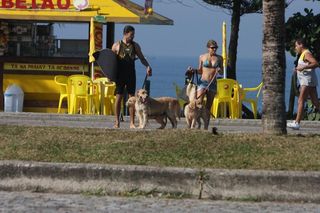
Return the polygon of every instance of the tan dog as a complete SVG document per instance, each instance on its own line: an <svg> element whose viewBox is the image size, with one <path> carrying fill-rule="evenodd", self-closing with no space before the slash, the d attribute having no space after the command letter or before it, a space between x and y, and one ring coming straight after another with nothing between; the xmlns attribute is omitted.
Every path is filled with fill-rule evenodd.
<svg viewBox="0 0 320 213"><path fill-rule="evenodd" d="M186 89L186 95L188 96L189 100L189 104L187 104L184 110L185 115L188 128L195 128L196 123L198 123L198 130L201 126L201 119L203 120L204 124L204 129L207 130L209 125L210 117L210 113L209 111L196 97L197 95L197 86L193 84L189 83Z"/></svg>
<svg viewBox="0 0 320 213"><path fill-rule="evenodd" d="M200 109L201 108L197 107L197 103L194 101L191 102L185 106L184 111L185 117L187 124L188 128L195 128L196 123L198 118L200 114Z"/></svg>
<svg viewBox="0 0 320 213"><path fill-rule="evenodd" d="M164 115L148 115L149 119L154 119L160 124L162 125L158 128L160 129L164 129L167 123L167 117L164 113ZM131 97L127 100L126 105L128 108L132 108L135 109L136 97L134 96L132 97Z"/></svg>
<svg viewBox="0 0 320 213"><path fill-rule="evenodd" d="M207 130L209 125L210 115L209 111L202 104L199 100L193 100L188 104L187 104L184 110L184 112L188 128L195 128L197 122L198 124L198 129L202 128L201 127L201 119L203 120L204 124L204 129Z"/></svg>
<svg viewBox="0 0 320 213"><path fill-rule="evenodd" d="M194 101L196 98L197 93L196 95L197 86L195 84L191 83L190 82L187 86L186 91L186 95L188 96L189 100L189 102Z"/></svg>
<svg viewBox="0 0 320 213"><path fill-rule="evenodd" d="M177 128L177 119L175 118L180 118L180 107L177 99L176 98L166 97L162 97L154 99L148 96L148 94L146 90L145 89L141 89L137 91L136 96L135 108L139 121L139 128L145 128L147 124L149 118L156 116L156 117L160 116L161 117L166 116L170 121L172 125L172 128ZM159 122L161 120L159 119L155 119ZM162 127L164 128L163 124L160 128Z"/></svg>

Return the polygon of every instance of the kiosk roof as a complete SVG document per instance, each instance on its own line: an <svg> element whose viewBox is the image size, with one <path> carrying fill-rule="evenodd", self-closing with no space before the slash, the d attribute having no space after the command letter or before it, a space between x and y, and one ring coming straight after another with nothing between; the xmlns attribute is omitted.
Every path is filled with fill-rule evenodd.
<svg viewBox="0 0 320 213"><path fill-rule="evenodd" d="M103 16L106 22L125 23L150 24L161 25L173 25L173 21L159 14L155 13L151 15L144 15L144 7L127 0L89 0L89 6L87 9L78 11L71 2L70 6L66 9L62 9L57 6L58 5L66 7L66 0L63 1L59 0L52 0L50 5L48 1L38 0L26 0L26 4L22 4L21 1L12 0L7 2L6 8L0 5L0 16L2 19L21 20L46 21L63 22L90 22L91 17L99 16Z"/></svg>

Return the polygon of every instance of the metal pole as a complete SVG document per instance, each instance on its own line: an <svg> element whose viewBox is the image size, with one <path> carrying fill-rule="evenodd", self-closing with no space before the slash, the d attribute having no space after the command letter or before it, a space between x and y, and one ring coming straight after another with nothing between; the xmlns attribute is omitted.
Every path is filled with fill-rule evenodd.
<svg viewBox="0 0 320 213"><path fill-rule="evenodd" d="M227 49L226 34L226 24L227 23L223 22L222 29L222 49L223 65L223 78L227 78L227 51L226 47Z"/></svg>
<svg viewBox="0 0 320 213"><path fill-rule="evenodd" d="M222 29L222 49L223 65L223 78L226 79L227 77L227 52L226 45L227 47L226 42L226 24L227 23L223 22ZM226 117L227 112L225 111L227 111L227 107L225 103L224 103L222 107L223 107L223 115L221 116Z"/></svg>
<svg viewBox="0 0 320 213"><path fill-rule="evenodd" d="M91 79L94 80L94 62L92 62L91 65Z"/></svg>

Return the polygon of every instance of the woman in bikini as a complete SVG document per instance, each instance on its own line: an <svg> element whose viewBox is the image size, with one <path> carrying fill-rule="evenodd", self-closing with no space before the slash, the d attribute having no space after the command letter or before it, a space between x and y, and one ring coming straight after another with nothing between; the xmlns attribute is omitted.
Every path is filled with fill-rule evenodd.
<svg viewBox="0 0 320 213"><path fill-rule="evenodd" d="M200 54L199 61L199 65L198 69L193 69L192 67L188 67L187 73L192 73L196 72L202 75L199 83L197 92L197 96L202 103L204 96L205 94L207 98L206 104L206 108L210 111L213 101L215 95L217 91L217 82L216 78L218 73L223 75L223 60L221 56L216 53L218 46L215 40L209 40L207 43L208 52L201 55Z"/></svg>

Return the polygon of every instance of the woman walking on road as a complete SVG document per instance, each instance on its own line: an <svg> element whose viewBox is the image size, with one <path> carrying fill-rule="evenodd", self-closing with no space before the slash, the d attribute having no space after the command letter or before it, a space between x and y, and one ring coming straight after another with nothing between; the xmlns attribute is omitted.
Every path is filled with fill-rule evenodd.
<svg viewBox="0 0 320 213"><path fill-rule="evenodd" d="M310 97L313 104L318 112L320 111L319 101L317 95L317 90L316 88L318 84L317 77L315 70L319 65L318 63L310 51L307 49L305 41L302 39L297 39L295 43L295 49L296 53L300 55L297 66L294 71L297 72L297 76L300 84L300 94L298 100L298 104L297 115L295 121L287 124L287 127L291 128L295 130L300 130L300 122L303 116L304 104L307 98Z"/></svg>

